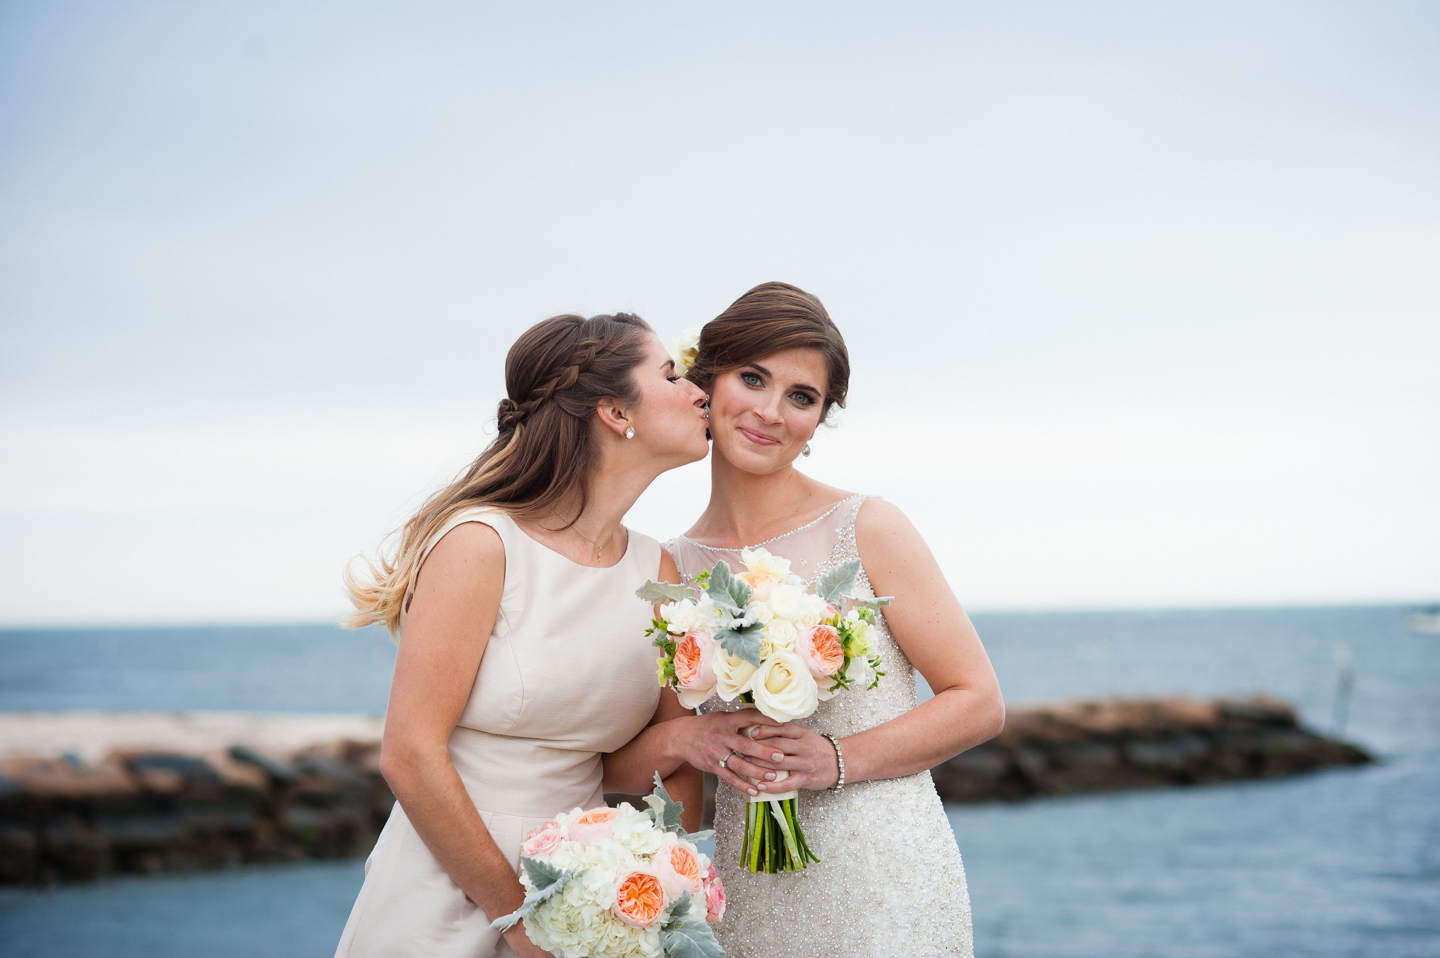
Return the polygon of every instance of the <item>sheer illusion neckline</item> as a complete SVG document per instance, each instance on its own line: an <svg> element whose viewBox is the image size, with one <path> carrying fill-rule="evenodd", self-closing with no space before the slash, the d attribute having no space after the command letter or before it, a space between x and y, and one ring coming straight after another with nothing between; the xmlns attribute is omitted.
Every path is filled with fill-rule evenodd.
<svg viewBox="0 0 1440 958"><path fill-rule="evenodd" d="M751 545L731 548L714 546L691 538L682 533L678 538L701 548L716 551L738 552L760 548L776 542L815 526L833 514L847 503L864 498L864 494L856 494L838 502L827 511L810 522L758 543Z"/></svg>

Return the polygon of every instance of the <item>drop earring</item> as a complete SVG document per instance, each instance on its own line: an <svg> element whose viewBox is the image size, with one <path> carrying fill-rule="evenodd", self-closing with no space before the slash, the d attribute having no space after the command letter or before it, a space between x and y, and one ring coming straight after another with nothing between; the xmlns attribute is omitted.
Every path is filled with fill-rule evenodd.
<svg viewBox="0 0 1440 958"><path fill-rule="evenodd" d="M802 457L809 457L811 454L811 445L807 442L802 451Z"/></svg>
<svg viewBox="0 0 1440 958"><path fill-rule="evenodd" d="M626 439L633 439L635 434L634 426L628 426L624 434Z"/></svg>

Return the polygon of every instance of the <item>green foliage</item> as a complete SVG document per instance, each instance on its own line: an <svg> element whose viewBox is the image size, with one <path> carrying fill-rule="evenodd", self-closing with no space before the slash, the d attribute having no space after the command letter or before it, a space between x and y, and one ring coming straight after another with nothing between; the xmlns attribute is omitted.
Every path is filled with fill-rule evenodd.
<svg viewBox="0 0 1440 958"><path fill-rule="evenodd" d="M760 653L762 645L760 634L762 630L757 622L740 628L722 629L715 634L715 638L725 652L743 659L758 668L761 663Z"/></svg>
<svg viewBox="0 0 1440 958"><path fill-rule="evenodd" d="M646 601L656 604L662 604L681 601L685 599L694 597L693 591L688 587L683 585L647 580L636 592L637 597Z"/></svg>
<svg viewBox="0 0 1440 958"><path fill-rule="evenodd" d="M650 807L652 819L657 827L664 831L673 832L681 838L694 842L703 841L713 836L713 829L693 834L687 833L681 821L683 803L673 800L664 786L658 771L654 776L655 787L651 794L644 798L645 803Z"/></svg>
<svg viewBox="0 0 1440 958"><path fill-rule="evenodd" d="M868 659L874 674L874 679L867 689L873 689L877 687L881 678L887 674L879 668L882 663L880 655L876 654Z"/></svg>
<svg viewBox="0 0 1440 958"><path fill-rule="evenodd" d="M745 607L751 598L753 591L748 584L734 577L727 563L719 561L710 572L705 590L712 598L718 607L733 616L740 617L744 615Z"/></svg>
<svg viewBox="0 0 1440 958"><path fill-rule="evenodd" d="M560 870L549 864L533 858L522 857L521 861L531 882L536 889L527 894L520 908L510 914L497 919L491 923L491 927L503 931L509 928L533 912L543 903L560 892L580 872L573 870Z"/></svg>
<svg viewBox="0 0 1440 958"><path fill-rule="evenodd" d="M724 958L724 952L706 921L689 917L677 908L674 913L684 915L668 922L661 930L661 947L666 958ZM682 898L688 907L688 891Z"/></svg>
<svg viewBox="0 0 1440 958"><path fill-rule="evenodd" d="M817 594L828 603L838 606L840 602L853 587L853 583L861 568L861 560L853 559L829 570L820 577L816 585Z"/></svg>

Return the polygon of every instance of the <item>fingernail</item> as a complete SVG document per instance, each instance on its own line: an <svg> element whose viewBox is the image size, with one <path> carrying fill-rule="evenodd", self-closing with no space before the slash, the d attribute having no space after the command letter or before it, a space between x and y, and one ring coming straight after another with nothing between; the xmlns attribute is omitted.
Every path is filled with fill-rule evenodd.
<svg viewBox="0 0 1440 958"><path fill-rule="evenodd" d="M767 790L768 786L762 783L757 786L761 790Z"/></svg>
<svg viewBox="0 0 1440 958"><path fill-rule="evenodd" d="M750 737L758 739L760 731L760 727L756 726L751 729L750 733Z"/></svg>
<svg viewBox="0 0 1440 958"><path fill-rule="evenodd" d="M768 781L773 781L775 778L775 774L772 772L767 772L764 778Z"/></svg>
<svg viewBox="0 0 1440 958"><path fill-rule="evenodd" d="M749 787L748 792L750 795L754 795L758 794L755 788L750 788Z"/></svg>
<svg viewBox="0 0 1440 958"><path fill-rule="evenodd" d="M777 762L782 761L784 757L783 753L776 752L772 754L772 760Z"/></svg>

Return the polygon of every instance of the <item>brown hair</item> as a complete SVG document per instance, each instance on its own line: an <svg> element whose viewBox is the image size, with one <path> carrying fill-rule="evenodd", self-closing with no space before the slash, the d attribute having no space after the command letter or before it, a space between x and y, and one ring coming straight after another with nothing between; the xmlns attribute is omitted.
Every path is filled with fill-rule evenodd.
<svg viewBox="0 0 1440 958"><path fill-rule="evenodd" d="M844 408L850 370L848 353L842 336L818 298L794 286L778 282L768 282L752 288L701 329L697 360L686 376L708 393L718 373L751 363L778 351L797 348L812 348L821 352L826 362L828 373L822 412L822 422L834 404Z"/></svg>
<svg viewBox="0 0 1440 958"><path fill-rule="evenodd" d="M598 405L607 398L634 405L640 395L633 373L645 357L645 339L651 328L638 316L622 313L590 317L563 314L540 322L522 334L508 352L505 367L507 395L496 411L499 434L469 467L445 488L431 496L408 522L386 540L399 539L392 556L382 543L377 563L361 556L369 575L345 569L345 582L355 609L346 622L351 628L384 623L395 636L430 540L453 516L465 509L483 505L519 518L541 518L561 507L575 507L572 525L587 502L598 453L592 438L592 419Z"/></svg>

